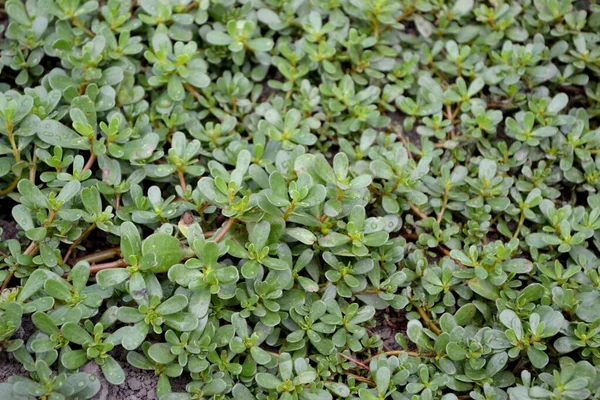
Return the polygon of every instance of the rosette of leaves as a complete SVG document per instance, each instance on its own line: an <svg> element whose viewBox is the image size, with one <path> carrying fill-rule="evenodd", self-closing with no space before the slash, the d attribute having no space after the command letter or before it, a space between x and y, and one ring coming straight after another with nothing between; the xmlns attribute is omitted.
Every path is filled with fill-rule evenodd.
<svg viewBox="0 0 600 400"><path fill-rule="evenodd" d="M259 200L259 206L266 212L287 222L296 223L300 225L311 226L320 225L319 221L310 213L311 209L320 204L326 199L326 191L324 186L315 182L310 174L302 174L295 180L288 183L283 174L278 171L273 171L269 177L269 187L262 192L262 196ZM285 229L285 233L306 244L312 244L316 239L313 233L306 229L301 227L291 227Z"/></svg>
<svg viewBox="0 0 600 400"><path fill-rule="evenodd" d="M217 260L227 252L227 248L222 246L220 248L214 241L206 241L201 237L193 241L193 248L197 258L190 258L183 264L177 264L171 267L168 273L169 279L181 286L186 287L190 289L190 301L194 304L196 300L201 303L207 305L206 301L210 299L210 294L216 294L220 297L226 299L232 297L235 291L235 285L238 281L239 275L238 269L234 266L220 264ZM199 318L204 316L207 310L203 306L204 312L194 311Z"/></svg>
<svg viewBox="0 0 600 400"><path fill-rule="evenodd" d="M232 240L228 242L229 246L229 254L247 260L241 267L241 273L244 278L249 279L255 278L261 269L265 268L269 270L282 271L288 270L290 267L287 263L279 258L270 256L270 253L275 251L278 239L281 235L281 229L273 229L270 223L266 221L262 221L250 228L248 234L250 241L245 249L241 245Z"/></svg>
<svg viewBox="0 0 600 400"><path fill-rule="evenodd" d="M213 29L207 32L205 37L207 42L216 46L227 46L227 48L232 54L233 61L238 65L243 65L247 52L253 53L260 63L268 63L270 57L267 53L273 48L274 42L271 38L260 37L260 30L254 21L248 20L238 20L230 19L225 26L219 24Z"/></svg>
<svg viewBox="0 0 600 400"><path fill-rule="evenodd" d="M527 324L523 324L517 315L511 310L503 310L500 316L501 322L507 327L506 336L513 346L508 353L513 358L522 352L526 352L530 362L539 369L548 363L549 358L545 351L546 347L543 342L545 338L549 338L557 334L564 323L564 319L561 313L554 311L550 308L546 307L542 307L536 312L531 314Z"/></svg>
<svg viewBox="0 0 600 400"><path fill-rule="evenodd" d="M68 369L75 370L81 367L90 359L100 366L104 376L109 383L116 384L120 384L124 382L125 378L125 373L120 365L109 353L113 348L115 344L110 340L110 333L105 333L102 323L93 324L91 320L87 320L82 328L77 322L68 322L64 324L61 330L63 337L71 343L81 346L81 349L73 349L62 352L61 359L62 365Z"/></svg>
<svg viewBox="0 0 600 400"><path fill-rule="evenodd" d="M325 272L325 276L329 282L335 285L338 295L345 297L351 297L354 292L358 292L365 289L367 285L366 276L374 267L373 260L369 258L362 259L354 261L349 261L347 264L339 260L331 252L323 252L323 259L330 268Z"/></svg>
<svg viewBox="0 0 600 400"><path fill-rule="evenodd" d="M266 112L264 121L259 122L258 127L261 132L275 141L280 141L284 149L288 150L292 149L295 145L312 145L316 142L317 137L309 131L312 129L318 128L320 124L316 120L309 118L302 118L300 111L293 109L288 110L283 117L280 114L277 110L271 109Z"/></svg>
<svg viewBox="0 0 600 400"><path fill-rule="evenodd" d="M147 50L144 54L145 58L153 65L152 70L153 75L148 79L148 83L154 87L159 87L167 84L167 93L170 99L174 101L181 101L185 98L186 90L184 86L187 84L197 88L206 88L210 83L210 79L206 73L206 62L199 55L196 42L192 42L186 43L178 41L173 44L167 30L166 25L160 24L157 28L152 40L151 46L151 50Z"/></svg>
<svg viewBox="0 0 600 400"><path fill-rule="evenodd" d="M251 155L247 150L243 150L238 153L236 160L235 169L229 173L222 164L212 159L208 166L212 177L202 177L198 182L199 196L222 209L223 215L231 217L231 216L242 215L250 209L250 198L244 194L242 183L250 165Z"/></svg>
<svg viewBox="0 0 600 400"><path fill-rule="evenodd" d="M177 363L171 363L176 358L169 351L160 346L155 348L153 357L149 355L149 350L152 344L148 342L144 342L142 346L142 353L131 351L127 354L127 361L133 366L142 370L154 371L158 378L156 394L161 397L169 393L171 393L172 389L169 378L175 378L181 375L183 370L182 366ZM161 361L167 361L163 364Z"/></svg>
<svg viewBox="0 0 600 400"><path fill-rule="evenodd" d="M198 325L198 317L191 313L183 310L187 309L188 301L183 294L177 294L163 301L159 295L153 295L149 300L143 299L139 302L141 303L137 308L126 306L119 308L116 314L116 318L122 322L131 324L120 329L119 334L115 333L116 338L120 338L121 343L125 349L133 350L140 346L152 329L152 332L159 334L163 332L163 324L173 329L185 332L193 331Z"/></svg>
<svg viewBox="0 0 600 400"><path fill-rule="evenodd" d="M284 399L292 399L296 397L300 399L332 399L331 394L323 389L311 388L310 384L316 381L318 378L316 371L310 367L306 360L302 358L292 359L289 353L284 353L279 356L278 365L279 374L276 376L269 373L258 373L255 378L258 385L270 392L277 393L279 398Z"/></svg>
<svg viewBox="0 0 600 400"><path fill-rule="evenodd" d="M333 248L332 253L347 256L365 256L369 253L367 247L378 247L385 243L389 237L389 233L386 230L386 223L385 219L366 218L364 207L358 205L353 207L348 217L345 234L332 231L323 236L319 240L320 247Z"/></svg>
<svg viewBox="0 0 600 400"><path fill-rule="evenodd" d="M323 97L329 98L326 104L331 113L344 116L336 127L341 134L345 134L369 127L376 128L381 128L390 122L389 118L381 115L375 103L380 94L381 89L375 86L370 86L357 92L354 81L351 76L345 75L337 85L321 85L320 88Z"/></svg>
<svg viewBox="0 0 600 400"><path fill-rule="evenodd" d="M157 397L164 399L305 399L482 400L599 399L600 197L600 101L598 37L600 6L587 1L475 2L470 0L266 2L189 0L7 1L0 15L0 204L0 345L9 363L20 362L30 377L11 377L1 384L0 397L31 399L90 398L99 384L75 369L93 361L114 383L125 379L115 360L124 347L131 365L157 375ZM187 387L173 394L172 378L179 378Z"/></svg>
<svg viewBox="0 0 600 400"><path fill-rule="evenodd" d="M92 399L99 391L101 386L99 380L91 374L80 372L68 376L64 373L54 375L46 362L40 359L35 362L35 371L32 371L31 378L27 377L15 376L9 377L7 381L0 384L0 398L5 399L21 399L44 398L61 400L66 399Z"/></svg>
<svg viewBox="0 0 600 400"><path fill-rule="evenodd" d="M335 325L326 322L325 318L327 311L327 307L325 302L321 300L317 300L310 304L297 305L290 309L290 319L283 323L291 331L286 338L289 350L295 350L306 345L306 339L322 354L327 355L331 353L334 348L333 340L323 337L336 331Z"/></svg>

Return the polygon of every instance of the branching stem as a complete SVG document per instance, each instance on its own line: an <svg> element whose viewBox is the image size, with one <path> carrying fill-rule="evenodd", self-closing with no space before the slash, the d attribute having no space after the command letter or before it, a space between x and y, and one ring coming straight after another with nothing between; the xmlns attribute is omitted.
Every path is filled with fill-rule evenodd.
<svg viewBox="0 0 600 400"><path fill-rule="evenodd" d="M82 233L82 234L79 238L74 241L69 248L66 255L65 256L63 261L66 265L72 253L81 242L81 241L87 237L87 235L96 228L96 224L95 223L91 225Z"/></svg>
<svg viewBox="0 0 600 400"><path fill-rule="evenodd" d="M433 332L438 335L442 334L442 330L431 320L427 314L427 313L422 307L416 306L417 311L421 317L421 318L429 328Z"/></svg>

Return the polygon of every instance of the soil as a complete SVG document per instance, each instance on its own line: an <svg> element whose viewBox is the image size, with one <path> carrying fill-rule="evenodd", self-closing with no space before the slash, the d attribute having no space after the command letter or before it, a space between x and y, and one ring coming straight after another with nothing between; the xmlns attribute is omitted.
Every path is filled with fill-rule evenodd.
<svg viewBox="0 0 600 400"><path fill-rule="evenodd" d="M0 349L0 383L6 382L9 377L15 375L27 376L29 374L19 361L15 359L11 353L8 353ZM13 338L16 339L20 339L26 341L29 336L34 330L35 328L30 318L23 318L21 327L16 332Z"/></svg>
<svg viewBox="0 0 600 400"><path fill-rule="evenodd" d="M369 329L369 333L380 337L383 342L384 351L401 350L402 348L396 340L396 335L399 333L403 335L408 343L411 344L406 338L406 330L408 322L404 317L404 315L401 311L397 311L391 308L385 309L387 310L379 311L375 316L375 326ZM412 347L406 350L413 350Z"/></svg>
<svg viewBox="0 0 600 400"><path fill-rule="evenodd" d="M404 113L397 111L387 113L384 115L391 119L391 126L401 140L404 139L416 146L416 147L421 148L421 137L416 131L416 125L412 130L406 131L403 126L404 121L406 117Z"/></svg>
<svg viewBox="0 0 600 400"><path fill-rule="evenodd" d="M93 361L83 366L80 371L95 375L101 381L101 389L91 400L158 400L155 392L158 378L153 371L136 369L127 363L125 350L118 348L113 355L125 371L126 379L122 385L111 385L105 380L99 367ZM375 316L375 326L369 329L369 333L380 337L384 344L385 351L402 349L394 337L399 333L405 335L407 322L402 313L391 308L378 312ZM10 376L17 375L25 376L29 375L19 362L15 360L11 353L0 352L0 383L5 382ZM185 392L185 386L190 380L188 375L185 374L179 378L171 379L172 391L177 392ZM23 318L24 323L15 336L24 340L35 329L28 318ZM415 350L409 346L409 350Z"/></svg>
<svg viewBox="0 0 600 400"><path fill-rule="evenodd" d="M3 219L5 218L0 217L0 229L2 229L1 240L2 241L8 240L11 239L16 239L18 231L16 222L8 220Z"/></svg>
<svg viewBox="0 0 600 400"><path fill-rule="evenodd" d="M84 247L84 249L78 249L74 254L75 257L72 259L83 257L90 254L94 253L94 252L111 248L118 246L118 242L114 242L114 236L110 235L107 233L99 229L94 229L82 242L79 247ZM65 246L65 250L69 247Z"/></svg>
<svg viewBox="0 0 600 400"><path fill-rule="evenodd" d="M101 383L101 390L90 400L158 400L155 391L158 377L152 371L135 369L125 361L126 352L116 353L115 357L125 371L126 377L126 381L121 385L111 385L105 380L99 367L93 362L88 363L81 368L81 372L86 372L98 377ZM10 376L19 375L25 376L29 375L19 362L15 360L11 353L0 352L0 383L5 382ZM173 391L178 392L184 392L186 383L188 381L187 377L183 376L176 379L171 379L171 383Z"/></svg>
<svg viewBox="0 0 600 400"><path fill-rule="evenodd" d="M27 371L23 367L18 361L16 361L12 355L6 352L2 351L0 354L0 383L6 382L9 377L15 375L28 375Z"/></svg>
<svg viewBox="0 0 600 400"><path fill-rule="evenodd" d="M94 375L100 379L101 385L101 390L90 400L158 400L156 393L156 387L158 378L153 371L136 369L126 362L126 351L122 351L116 353L115 357L125 371L126 379L122 385L112 385L104 379L100 369L95 363L91 362L85 365L81 370ZM187 379L183 376L176 379L171 379L172 390L175 392L184 392Z"/></svg>
<svg viewBox="0 0 600 400"><path fill-rule="evenodd" d="M0 242L11 239L18 239L18 231L17 224L14 220L11 214L13 208L17 203L8 198L4 198L0 204L0 228L2 232L0 239Z"/></svg>

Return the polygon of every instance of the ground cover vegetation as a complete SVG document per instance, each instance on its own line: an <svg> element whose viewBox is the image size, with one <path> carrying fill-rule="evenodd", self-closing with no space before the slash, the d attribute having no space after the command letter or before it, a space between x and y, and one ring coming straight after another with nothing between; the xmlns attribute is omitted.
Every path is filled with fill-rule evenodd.
<svg viewBox="0 0 600 400"><path fill-rule="evenodd" d="M0 15L0 198L4 232L0 248L0 349L30 374L10 377L0 385L0 399L89 399L100 391L100 378L79 368L96 363L107 381L117 386L127 380L119 352L132 367L154 371L158 380L156 395L163 400L204 399L520 400L600 398L600 133L597 122L600 114L600 7L585 1L557 0L198 0L2 0ZM186 388L175 391L170 381L185 378ZM381 337L384 326L393 327L392 341Z"/></svg>

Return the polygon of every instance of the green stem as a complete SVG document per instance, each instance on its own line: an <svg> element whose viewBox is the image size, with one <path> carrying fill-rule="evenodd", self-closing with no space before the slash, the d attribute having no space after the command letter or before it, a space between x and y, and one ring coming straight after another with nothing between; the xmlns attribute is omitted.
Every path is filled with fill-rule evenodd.
<svg viewBox="0 0 600 400"><path fill-rule="evenodd" d="M95 33L90 30L80 21L77 18L73 17L72 21L75 26L80 28L84 31L86 35L90 37L94 37L96 36Z"/></svg>
<svg viewBox="0 0 600 400"><path fill-rule="evenodd" d="M412 351L400 350L394 350L392 351L388 351L382 352L372 356L366 360L365 359L365 363L367 363L376 358L383 355L390 356L399 355L403 353L407 354L408 356L415 357L424 357L428 358L435 357L435 353L433 352L425 353L421 353Z"/></svg>
<svg viewBox="0 0 600 400"><path fill-rule="evenodd" d="M525 219L525 215L523 210L522 209L519 221L515 232L512 238L513 239L517 238L519 236L520 230L523 224Z"/></svg>
<svg viewBox="0 0 600 400"><path fill-rule="evenodd" d="M0 196L4 196L12 192L17 186L20 180L20 176L15 176L14 180L13 181L9 186L2 190L0 190Z"/></svg>
<svg viewBox="0 0 600 400"><path fill-rule="evenodd" d="M6 122L6 127L9 140L12 150L13 155L17 163L21 161L21 156L17 146L16 143L13 132L13 127L12 123Z"/></svg>
<svg viewBox="0 0 600 400"><path fill-rule="evenodd" d="M29 172L29 180L35 185L37 166L37 157L36 150L37 146L35 145L34 144L31 166Z"/></svg>
<svg viewBox="0 0 600 400"><path fill-rule="evenodd" d="M429 328L433 332L438 335L442 335L442 330L430 319L426 312L422 307L416 306L416 309L419 314L425 323Z"/></svg>
<svg viewBox="0 0 600 400"><path fill-rule="evenodd" d="M31 242L27 249L24 251L23 255L34 256L37 252L39 248L39 244L35 242ZM7 288L11 280L15 273L15 269L9 273L9 274L5 279L2 284L0 288L0 292ZM51 224L56 216L57 211L50 211L49 217L47 221L44 225L44 228L47 229Z"/></svg>
<svg viewBox="0 0 600 400"><path fill-rule="evenodd" d="M292 202L288 208L286 210L283 216L284 221L287 221L291 214L295 209L296 205L294 201L292 201Z"/></svg>
<svg viewBox="0 0 600 400"><path fill-rule="evenodd" d="M448 192L447 188L444 192L443 199L443 204L437 219L438 224L441 223L442 220L448 203Z"/></svg>

